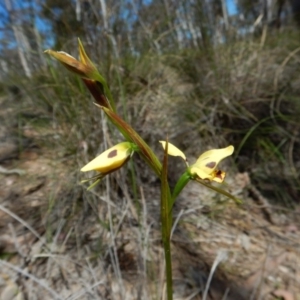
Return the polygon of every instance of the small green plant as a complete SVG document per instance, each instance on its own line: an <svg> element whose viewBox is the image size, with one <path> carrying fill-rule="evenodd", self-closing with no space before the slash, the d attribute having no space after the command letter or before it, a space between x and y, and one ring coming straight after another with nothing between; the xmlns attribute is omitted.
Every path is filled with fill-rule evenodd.
<svg viewBox="0 0 300 300"><path fill-rule="evenodd" d="M161 141L164 151L164 156L163 163L161 163L151 148L135 130L116 113L113 98L104 77L99 73L92 62L88 57L80 41L79 42L79 48L80 62L65 52L58 52L50 50L45 51L62 63L66 68L80 76L96 101L96 106L100 108L123 135L126 140L116 145L105 151L81 169L82 172L97 171L98 175L82 181L85 182L90 180L94 181L89 187L90 190L104 177L125 165L135 152L139 154L159 178L161 182L161 219L162 225L161 230L165 256L166 270L167 300L173 299L172 284L172 272L171 249L170 243L172 223L172 207L178 196L183 189L190 180L194 180L205 186L229 197L239 203L241 201L229 193L210 184L211 181L222 183L225 177L225 172L217 169L219 162L233 153L235 147L231 146L221 149L212 149L202 154L195 163L189 166L186 157L182 151L167 141ZM186 169L179 179L172 192L170 189L167 174L168 164L168 155L177 156L181 157L184 161L186 165Z"/></svg>

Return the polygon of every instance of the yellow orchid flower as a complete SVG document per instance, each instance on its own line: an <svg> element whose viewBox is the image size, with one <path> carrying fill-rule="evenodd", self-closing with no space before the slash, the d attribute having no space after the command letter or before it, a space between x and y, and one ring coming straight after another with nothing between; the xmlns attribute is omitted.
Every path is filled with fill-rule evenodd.
<svg viewBox="0 0 300 300"><path fill-rule="evenodd" d="M107 150L101 154L91 161L80 170L83 172L92 171L92 170L100 172L103 176L116 170L123 166L128 160L133 153L135 145L129 142L123 142L118 144Z"/></svg>
<svg viewBox="0 0 300 300"><path fill-rule="evenodd" d="M78 38L79 50L79 54L80 60L78 60L69 54L63 51L54 51L50 49L43 51L58 60L61 63L70 71L80 76L87 87L98 104L107 108L114 110L114 104L112 96L107 84L104 78L98 71L93 63L87 55L83 46L80 40Z"/></svg>
<svg viewBox="0 0 300 300"><path fill-rule="evenodd" d="M216 168L219 162L225 158L233 153L234 147L231 145L227 147L220 149L213 149L205 152L199 157L195 163L188 168L188 170L191 176L195 176L201 179L207 179L211 181L215 181L220 183L223 182L226 174L224 171L218 170ZM172 156L179 156L183 158L185 162L188 162L183 152L175 146L168 142L168 154ZM165 150L166 141L160 141L160 142Z"/></svg>
<svg viewBox="0 0 300 300"><path fill-rule="evenodd" d="M44 53L46 53L50 55L56 59L61 63L70 71L82 77L87 78L93 77L94 75L97 71L93 64L86 64L86 60L81 61L79 61L75 58L69 54L63 51L54 51L49 49L44 51ZM82 60L82 56L81 55L81 60Z"/></svg>

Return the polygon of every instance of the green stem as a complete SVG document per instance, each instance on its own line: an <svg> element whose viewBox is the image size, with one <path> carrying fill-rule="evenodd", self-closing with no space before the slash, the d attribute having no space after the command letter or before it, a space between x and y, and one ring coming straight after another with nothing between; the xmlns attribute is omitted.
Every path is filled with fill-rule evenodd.
<svg viewBox="0 0 300 300"><path fill-rule="evenodd" d="M164 249L165 259L166 274L167 294L167 298L168 300L172 300L173 298L172 270L171 251L170 238L172 219L172 212L169 207L167 197L162 197L161 206L162 228L162 237ZM170 192L169 195L170 197Z"/></svg>
<svg viewBox="0 0 300 300"><path fill-rule="evenodd" d="M172 199L170 190L168 182L168 152L167 154L168 148L168 141L166 145L163 162L161 176L161 210L162 232L162 239L164 248L165 260L166 279L167 291L167 300L173 300L172 277L172 271L171 250L170 239L172 223L172 210L171 205Z"/></svg>
<svg viewBox="0 0 300 300"><path fill-rule="evenodd" d="M172 266L171 255L170 236L169 236L166 241L164 241L165 262L166 266L166 275L167 293L167 298L168 300L172 300L173 298L173 292L172 273Z"/></svg>

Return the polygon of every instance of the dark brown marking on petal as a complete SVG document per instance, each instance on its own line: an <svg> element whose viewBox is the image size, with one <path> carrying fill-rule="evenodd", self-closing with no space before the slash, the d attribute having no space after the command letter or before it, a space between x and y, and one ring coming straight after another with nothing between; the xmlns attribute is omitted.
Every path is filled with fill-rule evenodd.
<svg viewBox="0 0 300 300"><path fill-rule="evenodd" d="M215 177L216 177L222 180L224 179L222 175L223 172L221 170L217 170L216 174L215 172Z"/></svg>
<svg viewBox="0 0 300 300"><path fill-rule="evenodd" d="M205 166L212 169L216 166L216 162L210 162L205 165Z"/></svg>
<svg viewBox="0 0 300 300"><path fill-rule="evenodd" d="M112 158L116 156L117 154L117 149L114 150L110 152L109 153L107 157L110 158Z"/></svg>

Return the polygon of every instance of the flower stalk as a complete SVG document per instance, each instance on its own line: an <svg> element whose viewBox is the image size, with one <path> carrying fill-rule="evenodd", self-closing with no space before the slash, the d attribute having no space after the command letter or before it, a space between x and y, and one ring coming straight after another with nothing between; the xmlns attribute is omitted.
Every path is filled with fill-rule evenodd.
<svg viewBox="0 0 300 300"><path fill-rule="evenodd" d="M164 250L165 258L166 277L167 293L167 299L172 300L173 294L172 269L171 250L171 243L170 239L171 235L172 219L172 215L171 204L172 200L168 182L168 171L167 173L168 165L168 142L166 142L166 147L164 153L161 180L161 220L162 226L161 230L162 232L162 238Z"/></svg>

